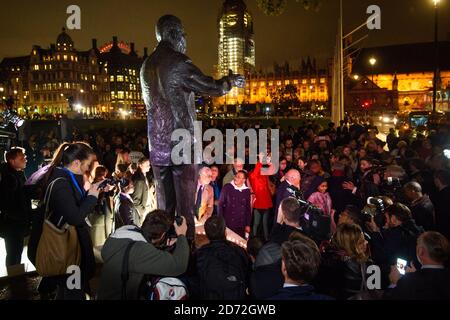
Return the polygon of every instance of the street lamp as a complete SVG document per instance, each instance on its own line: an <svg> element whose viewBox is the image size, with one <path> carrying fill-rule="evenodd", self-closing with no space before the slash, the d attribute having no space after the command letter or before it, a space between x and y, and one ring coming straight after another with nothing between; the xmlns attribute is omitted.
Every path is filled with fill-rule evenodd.
<svg viewBox="0 0 450 320"><path fill-rule="evenodd" d="M4 93L2 92L4 92L4 88L2 87L0 87L0 92Z"/></svg>
<svg viewBox="0 0 450 320"><path fill-rule="evenodd" d="M374 69L377 62L377 59L373 57L372 56L369 60L369 62L372 68L372 103L374 106L375 102L375 91L374 74Z"/></svg>
<svg viewBox="0 0 450 320"><path fill-rule="evenodd" d="M435 62L434 71L433 92L433 112L436 112L437 106L437 87L438 83L439 55L439 49L438 28L439 6L440 0L433 0L434 5L435 9L435 38L434 42L435 46Z"/></svg>
<svg viewBox="0 0 450 320"><path fill-rule="evenodd" d="M359 75L356 74L353 76L354 80L358 80L359 79Z"/></svg>

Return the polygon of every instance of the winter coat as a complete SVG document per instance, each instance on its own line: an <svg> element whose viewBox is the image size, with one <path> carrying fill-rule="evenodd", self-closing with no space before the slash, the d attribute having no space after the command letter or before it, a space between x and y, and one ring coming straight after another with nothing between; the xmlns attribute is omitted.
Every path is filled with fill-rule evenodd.
<svg viewBox="0 0 450 320"><path fill-rule="evenodd" d="M255 201L253 205L254 209L268 209L272 208L272 196L269 187L269 176L262 175L261 171L263 167L262 163L258 162L254 170L250 173L249 178L252 189L255 195Z"/></svg>
<svg viewBox="0 0 450 320"><path fill-rule="evenodd" d="M245 228L251 225L251 221L252 217L251 212L251 192L249 188L245 187L240 190L236 189L233 183L229 183L223 187L218 206L218 215L224 217L227 227L238 234L240 236L244 238L245 236Z"/></svg>
<svg viewBox="0 0 450 320"><path fill-rule="evenodd" d="M122 286L121 275L123 262L126 248L132 241L136 242L130 250L129 261L129 279L126 286L127 298L130 300L137 300L140 295L140 288L145 276L150 275L168 277L177 277L184 273L187 269L189 256L189 246L185 236L179 236L173 254L166 251L160 250L146 240L138 229L133 226L126 226L117 230L106 242L101 253L104 263L100 279L98 294L98 300L120 300L122 296Z"/></svg>

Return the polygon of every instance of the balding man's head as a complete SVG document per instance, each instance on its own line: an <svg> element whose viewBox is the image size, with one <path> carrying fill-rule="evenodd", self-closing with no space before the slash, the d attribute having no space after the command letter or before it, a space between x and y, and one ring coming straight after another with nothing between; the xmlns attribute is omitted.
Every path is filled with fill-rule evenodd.
<svg viewBox="0 0 450 320"><path fill-rule="evenodd" d="M244 161L242 159L238 158L236 158L234 162L234 165L233 165L236 172L238 172L242 170L243 170L244 166Z"/></svg>
<svg viewBox="0 0 450 320"><path fill-rule="evenodd" d="M420 184L414 181L411 181L404 186L404 193L408 200L413 201L422 197L423 196L422 192L422 188Z"/></svg>
<svg viewBox="0 0 450 320"><path fill-rule="evenodd" d="M299 171L294 169L292 169L287 172L286 176L285 176L287 181L298 188L300 188L300 186L301 176Z"/></svg>
<svg viewBox="0 0 450 320"><path fill-rule="evenodd" d="M208 185L211 181L212 175L211 169L207 167L203 167L205 168L200 169L199 174L199 180L200 184L204 185Z"/></svg>

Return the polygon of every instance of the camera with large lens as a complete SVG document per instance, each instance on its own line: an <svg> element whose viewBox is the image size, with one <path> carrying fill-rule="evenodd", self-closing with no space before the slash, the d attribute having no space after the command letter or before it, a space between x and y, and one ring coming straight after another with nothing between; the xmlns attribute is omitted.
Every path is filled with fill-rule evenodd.
<svg viewBox="0 0 450 320"><path fill-rule="evenodd" d="M370 197L367 199L367 203L366 205L361 212L361 219L363 224L370 222L373 218L376 224L381 228L384 224L384 213L386 209L385 203L384 203L383 199L382 199L378 197Z"/></svg>
<svg viewBox="0 0 450 320"><path fill-rule="evenodd" d="M300 205L300 224L304 233L310 238L319 244L325 241L330 239L331 235L331 217L324 214L322 210L309 202L304 200L302 193L297 190L290 185L287 189Z"/></svg>
<svg viewBox="0 0 450 320"><path fill-rule="evenodd" d="M129 181L127 179L123 178L113 178L109 179L105 179L99 186L98 189L100 190L104 189L108 186L114 187L116 186L121 188L121 189L126 187L129 185Z"/></svg>

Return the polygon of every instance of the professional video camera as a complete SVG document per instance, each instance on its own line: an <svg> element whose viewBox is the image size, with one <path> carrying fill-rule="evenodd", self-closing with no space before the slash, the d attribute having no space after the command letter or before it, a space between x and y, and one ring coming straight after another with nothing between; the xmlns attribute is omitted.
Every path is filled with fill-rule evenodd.
<svg viewBox="0 0 450 320"><path fill-rule="evenodd" d="M380 227L384 226L384 213L386 209L386 207L385 203L382 198L374 197L370 197L367 199L367 203L366 205L363 209L361 213L361 217L362 223L366 223L371 221L373 217L374 219L376 224Z"/></svg>
<svg viewBox="0 0 450 320"><path fill-rule="evenodd" d="M331 233L331 217L325 215L321 209L315 206L309 202L304 200L302 195L303 194L290 185L287 189L291 194L297 201L299 203L301 212L300 217L300 224L304 233L309 237L319 244L324 241L330 239Z"/></svg>

